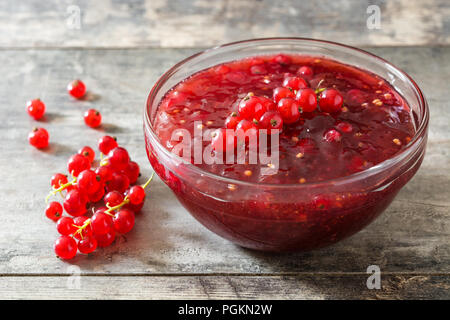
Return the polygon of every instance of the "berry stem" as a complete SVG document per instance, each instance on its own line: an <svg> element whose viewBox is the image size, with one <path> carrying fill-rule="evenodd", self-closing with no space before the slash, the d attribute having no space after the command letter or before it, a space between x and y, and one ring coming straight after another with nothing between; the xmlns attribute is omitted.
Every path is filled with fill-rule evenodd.
<svg viewBox="0 0 450 320"><path fill-rule="evenodd" d="M60 186L60 187L49 192L50 193L46 196L45 201L47 203L51 196L55 196L58 193L60 193L68 187L76 184L77 178L75 177L73 177L73 180L67 183Z"/></svg>
<svg viewBox="0 0 450 320"><path fill-rule="evenodd" d="M150 177L144 185L141 186L145 189L149 184L152 180L154 176L155 172L153 172Z"/></svg>
<svg viewBox="0 0 450 320"><path fill-rule="evenodd" d="M87 219L82 226L79 226L74 224L72 225L78 229L78 230L73 233L74 237L76 233L80 234L81 238L83 239L83 236L82 231L87 228L90 224L91 223L91 219Z"/></svg>

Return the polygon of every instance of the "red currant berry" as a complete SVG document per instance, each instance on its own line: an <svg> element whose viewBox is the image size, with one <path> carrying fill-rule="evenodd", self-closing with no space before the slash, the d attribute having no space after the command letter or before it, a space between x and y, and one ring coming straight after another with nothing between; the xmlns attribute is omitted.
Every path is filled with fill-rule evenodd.
<svg viewBox="0 0 450 320"><path fill-rule="evenodd" d="M94 236L87 236L78 242L78 249L81 253L88 254L89 254L95 251L98 245L98 243Z"/></svg>
<svg viewBox="0 0 450 320"><path fill-rule="evenodd" d="M92 230L95 235L101 235L105 234L109 232L113 226L113 220L111 216L107 214L103 211L96 211L93 216L92 215L91 222Z"/></svg>
<svg viewBox="0 0 450 320"><path fill-rule="evenodd" d="M294 90L297 90L307 88L308 86L307 82L302 78L298 77L288 77L286 78L285 78L282 85L284 86L282 87L290 88Z"/></svg>
<svg viewBox="0 0 450 320"><path fill-rule="evenodd" d="M141 203L144 201L146 194L144 188L141 186L132 186L128 192L127 196L130 201L131 204L135 204L136 205Z"/></svg>
<svg viewBox="0 0 450 320"><path fill-rule="evenodd" d="M97 192L100 187L100 180L101 180L100 176L97 176L93 170L88 169L83 171L78 175L77 182L77 187L80 191L88 194L92 194L96 192Z"/></svg>
<svg viewBox="0 0 450 320"><path fill-rule="evenodd" d="M99 202L103 197L105 193L105 189L103 185L101 183L100 186L97 191L93 192L95 193L88 194L88 196L89 202L94 203Z"/></svg>
<svg viewBox="0 0 450 320"><path fill-rule="evenodd" d="M68 217L62 217L62 218L58 220L57 225L56 225L58 233L59 233L62 235L70 235L74 233L77 229L74 225L74 222L72 218Z"/></svg>
<svg viewBox="0 0 450 320"><path fill-rule="evenodd" d="M283 87L277 87L279 88L275 88L273 92L273 99L277 105L279 101L284 98L295 98L295 94L291 89Z"/></svg>
<svg viewBox="0 0 450 320"><path fill-rule="evenodd" d="M126 149L121 147L116 147L108 153L108 160L111 167L119 171L126 169L130 161L130 158L128 153Z"/></svg>
<svg viewBox="0 0 450 320"><path fill-rule="evenodd" d="M67 165L68 171L70 173L74 176L77 177L81 172L85 170L90 169L90 164L89 159L79 154L75 154L69 158Z"/></svg>
<svg viewBox="0 0 450 320"><path fill-rule="evenodd" d="M96 128L100 126L102 118L100 112L94 109L88 109L84 114L84 118L85 124L92 128Z"/></svg>
<svg viewBox="0 0 450 320"><path fill-rule="evenodd" d="M135 217L134 213L130 210L126 209L122 209L115 214L113 220L114 225L114 229L118 232L124 234L130 232L133 227L135 223Z"/></svg>
<svg viewBox="0 0 450 320"><path fill-rule="evenodd" d="M279 101L278 106L278 111L280 114L282 118L284 123L289 124L291 124L297 122L300 118L299 104L293 99L289 98L284 98Z"/></svg>
<svg viewBox="0 0 450 320"><path fill-rule="evenodd" d="M50 219L54 221L56 221L60 219L62 215L63 211L63 209L60 203L55 201L48 203L46 210L45 211L46 216Z"/></svg>
<svg viewBox="0 0 450 320"><path fill-rule="evenodd" d="M113 171L111 167L109 166L101 166L97 168L96 168L95 172L100 178L101 183L104 184L105 184L112 180Z"/></svg>
<svg viewBox="0 0 450 320"><path fill-rule="evenodd" d="M71 259L76 256L77 250L77 244L75 240L71 237L69 236L60 236L56 241L54 245L54 249L55 253L59 258L67 260Z"/></svg>
<svg viewBox="0 0 450 320"><path fill-rule="evenodd" d="M28 139L30 144L35 147L39 149L41 149L47 147L49 143L49 135L46 129L42 128L34 128L32 132L29 134Z"/></svg>
<svg viewBox="0 0 450 320"><path fill-rule="evenodd" d="M112 150L117 147L118 147L118 145L115 137L108 136L104 136L98 140L98 147L101 153L102 153L105 155L106 155Z"/></svg>
<svg viewBox="0 0 450 320"><path fill-rule="evenodd" d="M134 212L135 213L136 213L140 212L143 207L144 203L144 201L139 204L135 205L130 203L127 204L122 208L127 209L128 209Z"/></svg>
<svg viewBox="0 0 450 320"><path fill-rule="evenodd" d="M264 97L259 97L260 100L265 109L265 110L270 111L277 111L277 106L272 100L268 98L263 96Z"/></svg>
<svg viewBox="0 0 450 320"><path fill-rule="evenodd" d="M222 129L218 129L213 132L212 137L211 144L213 149L217 152L224 153L228 150L234 150L235 146L235 136L234 132L230 129L226 129L220 128Z"/></svg>
<svg viewBox="0 0 450 320"><path fill-rule="evenodd" d="M92 234L92 226L93 225L89 224L80 232L76 232L73 234L75 238L79 240L82 239L87 236L91 236ZM83 227L83 226L89 218L85 216L79 216L75 218L74 219L74 225L79 227Z"/></svg>
<svg viewBox="0 0 450 320"><path fill-rule="evenodd" d="M89 162L91 163L93 162L95 158L95 154L94 150L90 147L88 146L86 146L82 148L78 151L78 155L79 154L88 158Z"/></svg>
<svg viewBox="0 0 450 320"><path fill-rule="evenodd" d="M278 55L272 58L272 61L279 64L284 66L290 64L291 62L291 58L285 55L281 54Z"/></svg>
<svg viewBox="0 0 450 320"><path fill-rule="evenodd" d="M341 140L341 133L334 129L331 129L324 133L323 139L328 142L337 142Z"/></svg>
<svg viewBox="0 0 450 320"><path fill-rule="evenodd" d="M135 162L133 161L129 161L127 168L122 172L129 178L130 182L130 184L134 184L136 182L140 175L140 169L139 165Z"/></svg>
<svg viewBox="0 0 450 320"><path fill-rule="evenodd" d="M67 213L73 216L80 216L84 214L87 210L86 205L87 207L87 200L88 202L87 196L76 189L72 189L74 190L69 191L65 197L65 199L63 203L64 208Z"/></svg>
<svg viewBox="0 0 450 320"><path fill-rule="evenodd" d="M75 98L79 99L83 97L84 96L86 92L86 88L84 83L80 80L73 80L67 87L67 91L68 89L69 94Z"/></svg>
<svg viewBox="0 0 450 320"><path fill-rule="evenodd" d="M114 191L119 191L117 192L123 193L127 190L130 184L129 179L125 174L119 173L113 173L111 181L106 185L108 193L109 192Z"/></svg>
<svg viewBox="0 0 450 320"><path fill-rule="evenodd" d="M225 127L228 129L232 129L234 130L241 119L236 112L232 112L231 115L226 118L225 123Z"/></svg>
<svg viewBox="0 0 450 320"><path fill-rule="evenodd" d="M104 199L105 204L107 204L111 207L117 206L118 205L123 202L124 198L124 197L121 192L116 191L112 191L107 193Z"/></svg>
<svg viewBox="0 0 450 320"><path fill-rule="evenodd" d="M337 124L336 128L342 132L345 133L351 133L352 131L352 125L350 123L346 122L341 122Z"/></svg>
<svg viewBox="0 0 450 320"><path fill-rule="evenodd" d="M329 209L330 205L330 201L324 197L322 196L315 196L313 200L314 207L317 209L321 210L325 210Z"/></svg>
<svg viewBox="0 0 450 320"><path fill-rule="evenodd" d="M28 101L27 104L27 110L28 114L36 120L38 120L42 118L45 112L46 108L44 103L39 99L33 99L35 100Z"/></svg>
<svg viewBox="0 0 450 320"><path fill-rule="evenodd" d="M366 96L364 92L358 89L352 89L348 91L346 95L347 99L348 102L353 105L359 105L365 102L366 98Z"/></svg>
<svg viewBox="0 0 450 320"><path fill-rule="evenodd" d="M301 112L313 112L317 107L317 99L315 91L309 88L304 88L306 89L301 89L297 92L296 99L300 107Z"/></svg>
<svg viewBox="0 0 450 320"><path fill-rule="evenodd" d="M241 117L248 120L252 120L254 119L259 120L262 115L266 110L259 97L253 96L248 96L241 100L239 104L239 113L240 117Z"/></svg>
<svg viewBox="0 0 450 320"><path fill-rule="evenodd" d="M327 89L320 93L319 100L319 105L321 109L321 111L329 113L337 112L340 111L343 105L343 98L341 94L335 89Z"/></svg>
<svg viewBox="0 0 450 320"><path fill-rule="evenodd" d="M97 241L98 245L98 247L106 247L110 245L114 242L116 235L114 228L111 228L107 233L100 235L94 235Z"/></svg>
<svg viewBox="0 0 450 320"><path fill-rule="evenodd" d="M307 66L303 66L298 69L297 74L302 75L300 76L305 76L307 78L311 78L313 75L314 74L312 68Z"/></svg>
<svg viewBox="0 0 450 320"><path fill-rule="evenodd" d="M276 132L276 128L280 134L281 133L283 125L283 121L281 116L278 112L274 111L267 111L261 118L257 126L261 129L265 129L267 130L267 134L272 134Z"/></svg>
<svg viewBox="0 0 450 320"><path fill-rule="evenodd" d="M51 184L52 188L57 189L62 185L68 183L68 180L66 175L59 173L57 173L51 177Z"/></svg>
<svg viewBox="0 0 450 320"><path fill-rule="evenodd" d="M255 65L250 67L250 73L253 75L263 75L267 74L267 69L262 65Z"/></svg>

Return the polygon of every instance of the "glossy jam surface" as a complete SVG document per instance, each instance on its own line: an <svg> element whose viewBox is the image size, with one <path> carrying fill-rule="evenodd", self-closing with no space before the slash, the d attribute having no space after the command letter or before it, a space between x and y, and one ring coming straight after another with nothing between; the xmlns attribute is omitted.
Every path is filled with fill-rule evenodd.
<svg viewBox="0 0 450 320"><path fill-rule="evenodd" d="M408 105L400 95L384 80L370 73L335 61L322 58L290 55L254 57L219 65L197 73L181 82L165 95L156 114L154 125L155 131L163 145L170 150L179 143L172 136L175 129L184 128L193 134L194 122L200 121L204 130L225 127L226 118L233 112L238 113L239 103L249 94L272 99L275 88L283 87L283 81L290 77L299 77L305 80L308 86L314 90L329 88L337 89L344 99L341 111L332 113L323 112L318 106L313 112L302 112L298 121L290 124L284 124L280 136L280 146L279 171L272 175L261 174L262 164L195 164L203 169L217 175L243 181L259 183L290 184L322 181L345 176L367 169L393 156L406 145L414 134L414 128ZM204 141L202 146L206 147L210 142ZM292 90L295 96L296 90Z"/></svg>

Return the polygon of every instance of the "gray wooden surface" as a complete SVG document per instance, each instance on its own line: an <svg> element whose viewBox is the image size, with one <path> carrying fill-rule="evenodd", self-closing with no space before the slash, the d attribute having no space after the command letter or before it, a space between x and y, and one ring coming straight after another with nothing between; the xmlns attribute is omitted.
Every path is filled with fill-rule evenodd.
<svg viewBox="0 0 450 320"><path fill-rule="evenodd" d="M450 47L442 46L450 42L448 1L373 1L382 9L382 29L369 31L365 26L367 1L318 1L313 5L298 1L234 1L131 1L127 3L112 1L27 1L0 3L0 108L1 112L0 133L3 138L0 156L0 192L2 203L0 238L0 298L256 298L295 299L364 298L368 299L401 298L450 298L450 111L448 99L450 70ZM142 110L149 91L158 77L176 62L207 46L245 38L272 35L300 35L331 39L359 45L370 45L370 51L391 61L412 75L424 91L430 104L431 118L427 155L420 170L381 217L360 233L333 246L312 252L293 254L272 254L255 252L237 247L209 232L196 222L178 203L167 187L158 178L152 183L150 195L133 231L125 237L121 237L110 247L65 263L54 257L52 246L57 234L53 223L44 217L45 199L51 174L65 169L67 158L83 145L95 146L97 139L105 133L115 135L142 167L144 180L152 171L145 154L142 129ZM51 138L50 148L45 151L34 150L27 143L28 132L36 125L48 128ZM82 78L96 98L91 101L75 101L66 94L65 87L73 78ZM40 122L32 121L25 112L25 101L36 97L43 99L47 106L46 119ZM104 123L100 130L89 129L83 124L82 111L93 106L102 112ZM73 3L80 5L82 16L81 30L73 30L66 27L66 7ZM382 290L368 290L366 286L368 265L378 265L382 273ZM67 283L77 273L81 274L80 289L72 288Z"/></svg>
<svg viewBox="0 0 450 320"><path fill-rule="evenodd" d="M291 0L141 0L124 1L104 0L73 0L69 1L53 0L19 0L21 1L0 1L0 30L4 31L0 40L0 47L161 47L200 47L211 46L233 41L259 37L296 36L326 39L357 45L431 45L450 44L450 4L448 0L327 0L313 1ZM367 20L373 11L366 12L369 5L377 5L380 10L380 29L367 29ZM76 12L80 13L80 22L79 29L75 17Z"/></svg>

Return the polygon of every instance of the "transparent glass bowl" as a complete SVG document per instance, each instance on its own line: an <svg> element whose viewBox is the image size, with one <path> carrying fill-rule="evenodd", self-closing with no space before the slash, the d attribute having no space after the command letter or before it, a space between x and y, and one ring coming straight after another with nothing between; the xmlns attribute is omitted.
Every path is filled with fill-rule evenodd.
<svg viewBox="0 0 450 320"><path fill-rule="evenodd" d="M243 247L268 251L303 251L330 245L361 230L387 208L398 192L412 177L421 165L425 152L429 114L427 102L418 86L407 74L383 59L362 50L337 43L303 38L270 38L243 41L216 47L196 54L176 64L159 79L149 94L144 116L144 129L147 153L151 164L158 175L172 190L185 208L201 223L211 231ZM192 74L218 64L243 58L278 53L289 53L325 57L369 71L388 81L407 101L412 111L416 129L416 134L401 152L371 168L351 175L331 180L315 183L276 185L250 183L223 177L202 170L172 153L163 147L153 129L153 122L159 103L167 91ZM318 196L342 200L325 211L318 210L312 203L312 199Z"/></svg>

